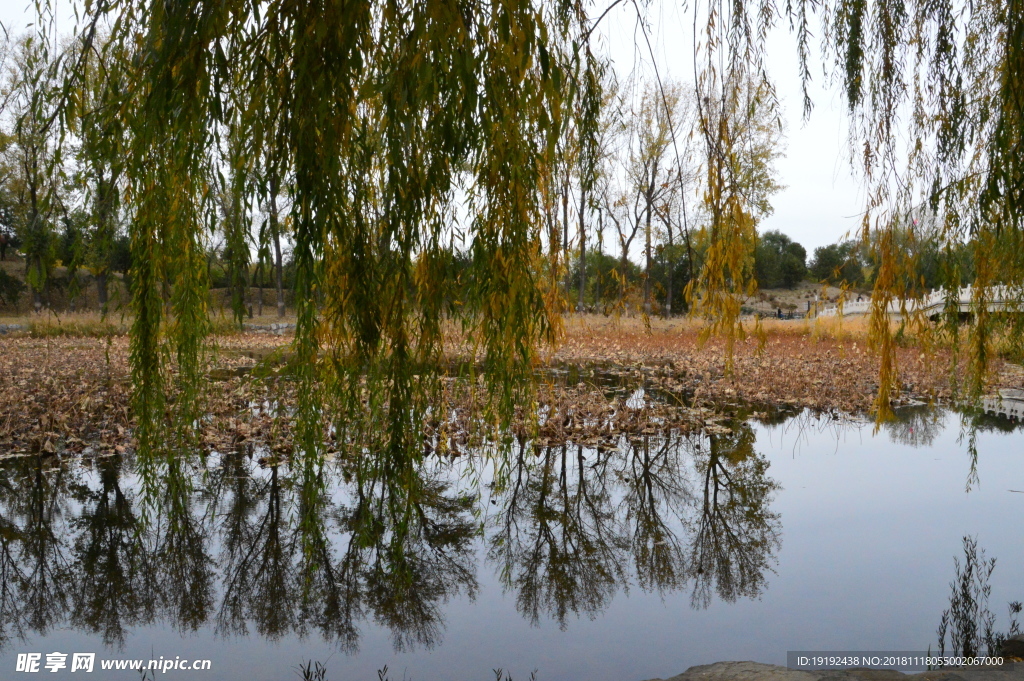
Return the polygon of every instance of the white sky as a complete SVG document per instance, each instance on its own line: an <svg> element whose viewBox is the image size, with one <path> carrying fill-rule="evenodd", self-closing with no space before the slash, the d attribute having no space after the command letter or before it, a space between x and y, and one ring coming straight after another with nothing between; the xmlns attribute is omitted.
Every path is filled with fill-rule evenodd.
<svg viewBox="0 0 1024 681"><path fill-rule="evenodd" d="M816 46L812 46L812 96L815 106L809 122L801 121L801 94L794 40L787 29L779 29L769 39L768 48L771 72L784 108L786 123L786 156L778 161L779 179L786 188L773 198L774 214L761 223L761 231L777 229L804 245L811 256L814 248L836 242L858 227L864 194L853 177L848 159L845 114L837 91L825 89ZM692 15L681 15L682 0L652 0L646 9L650 23L652 44L661 77L689 82L693 81L692 40ZM642 34L636 27L636 11L631 3L623 3L610 11L599 28L599 47L607 49L617 70L625 76L640 59L646 72L650 73L648 50ZM34 0L2 0L0 4L0 22L15 34L25 31L35 16ZM68 0L56 0L53 5L57 14L58 31L65 33L73 29L74 17ZM598 0L593 11L596 17L612 0Z"/></svg>

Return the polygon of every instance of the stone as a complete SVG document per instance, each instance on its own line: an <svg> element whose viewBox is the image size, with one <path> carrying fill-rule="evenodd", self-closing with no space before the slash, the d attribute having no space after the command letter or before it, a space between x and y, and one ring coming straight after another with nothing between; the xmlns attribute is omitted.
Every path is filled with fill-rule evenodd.
<svg viewBox="0 0 1024 681"><path fill-rule="evenodd" d="M1006 639L1000 648L1000 654L1004 657L1014 657L1024 660L1024 634L1020 634Z"/></svg>
<svg viewBox="0 0 1024 681"><path fill-rule="evenodd" d="M855 668L807 671L790 669L786 667L746 661L740 662L722 662L692 667L681 674L665 680L653 679L649 681L1024 681L1024 664L1007 665L1003 667L986 669L974 668L961 668L937 670L907 675L895 670Z"/></svg>
<svg viewBox="0 0 1024 681"><path fill-rule="evenodd" d="M781 666L764 664L748 661L740 662L720 662L708 665L702 665L689 668L683 673L666 680L658 679L653 679L650 681L818 681L818 673L799 670L793 670Z"/></svg>

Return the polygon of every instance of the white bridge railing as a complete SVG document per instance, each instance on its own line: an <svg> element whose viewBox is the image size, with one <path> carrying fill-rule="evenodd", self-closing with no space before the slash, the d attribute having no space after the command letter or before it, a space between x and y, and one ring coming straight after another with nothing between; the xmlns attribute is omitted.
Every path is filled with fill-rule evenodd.
<svg viewBox="0 0 1024 681"><path fill-rule="evenodd" d="M994 286L980 293L971 286L961 288L954 296L954 304L962 312L971 312L980 303L979 298L983 298L986 308L990 311L1019 310L1024 309L1024 291L1020 287ZM888 306L887 314L891 316L900 316L918 313L923 313L928 316L941 313L947 306L947 290L938 289L918 300L913 299L904 301L899 300L891 301ZM872 301L869 299L860 301L847 301L839 305L831 305L819 311L817 317L853 316L870 314L872 309Z"/></svg>
<svg viewBox="0 0 1024 681"><path fill-rule="evenodd" d="M1009 419L1019 421L1024 417L1024 390L1002 390L998 396L987 397L982 400L982 407L985 413L1002 416Z"/></svg>

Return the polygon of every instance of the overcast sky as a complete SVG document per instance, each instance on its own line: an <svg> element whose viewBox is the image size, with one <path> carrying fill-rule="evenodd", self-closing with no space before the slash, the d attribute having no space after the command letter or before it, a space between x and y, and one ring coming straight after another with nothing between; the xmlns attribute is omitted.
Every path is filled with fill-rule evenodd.
<svg viewBox="0 0 1024 681"><path fill-rule="evenodd" d="M769 68L784 109L786 132L786 156L777 163L780 181L786 188L772 199L774 214L762 222L758 231L779 230L805 246L810 256L814 248L836 242L859 227L865 195L851 173L844 108L839 93L825 88L819 52L813 47L811 70L813 80L809 93L815 105L809 121L802 121L802 94L797 61L796 42L785 26L775 31L767 40ZM637 26L636 11L632 3L624 3L612 9L599 27L602 42L620 74L628 74L638 61L647 61L640 67L648 74L652 73L649 54L653 50L660 77L693 83L693 14L682 15L682 3L677 0L653 0L646 9L650 27L651 51Z"/></svg>
<svg viewBox="0 0 1024 681"><path fill-rule="evenodd" d="M769 39L769 66L785 110L786 126L786 156L778 161L779 179L786 188L773 198L774 214L761 223L760 231L778 229L804 245L810 255L815 247L837 242L846 233L857 228L864 195L850 172L844 113L838 92L825 89L817 51L812 52L815 58L811 94L815 107L809 122L801 121L801 94L794 40L786 29L778 29ZM693 80L692 15L682 16L680 0L653 0L646 9L650 23L652 45L661 77L689 82ZM619 72L625 76L640 60L642 68L651 73L649 52L643 36L636 26L636 11L631 3L623 3L610 11L600 26L599 46L607 51ZM15 34L23 32L35 18L34 0L1 0L0 21ZM54 3L60 32L72 31L74 19L69 1L59 0ZM594 15L600 14L611 0L598 0Z"/></svg>

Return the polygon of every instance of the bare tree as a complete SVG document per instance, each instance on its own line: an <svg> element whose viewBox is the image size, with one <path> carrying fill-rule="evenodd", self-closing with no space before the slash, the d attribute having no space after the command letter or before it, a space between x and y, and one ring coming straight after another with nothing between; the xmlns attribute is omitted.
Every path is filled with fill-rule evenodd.
<svg viewBox="0 0 1024 681"><path fill-rule="evenodd" d="M628 269L629 251L638 235L643 234L643 309L648 315L652 310L652 268L658 219L664 224L669 206L682 200L676 198L682 187L677 177L689 159L678 158L674 141L680 134L684 118L681 105L684 89L680 84L651 82L643 85L639 98L628 102L625 94L619 96L617 133L621 136L618 158L621 168L608 173L603 203L604 211L615 227L620 249L620 278L624 278ZM637 88L623 88L627 93ZM620 302L625 294L620 290Z"/></svg>

